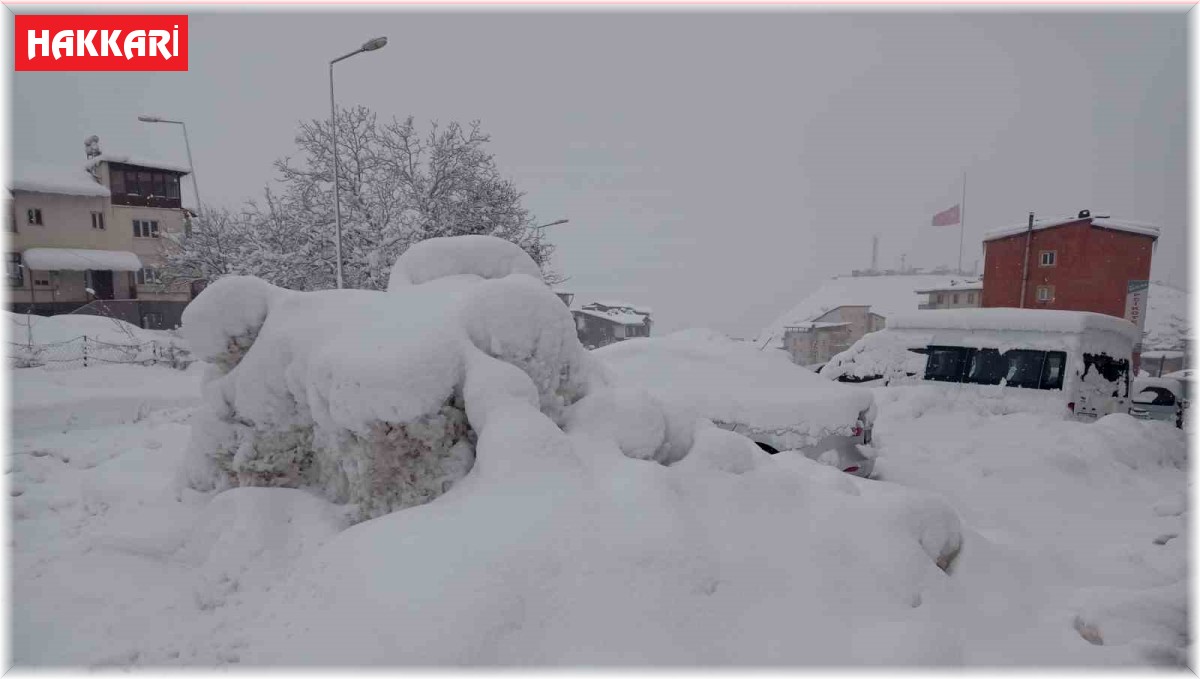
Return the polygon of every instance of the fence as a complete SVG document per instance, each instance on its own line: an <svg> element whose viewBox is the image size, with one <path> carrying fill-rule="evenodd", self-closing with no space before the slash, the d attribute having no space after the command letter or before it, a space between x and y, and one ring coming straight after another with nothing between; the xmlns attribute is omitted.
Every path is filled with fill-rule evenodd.
<svg viewBox="0 0 1200 679"><path fill-rule="evenodd" d="M11 367L20 368L44 366L48 369L69 369L111 364L162 365L182 369L192 362L190 352L174 344L156 341L122 344L101 341L84 335L66 341L44 344L8 342Z"/></svg>

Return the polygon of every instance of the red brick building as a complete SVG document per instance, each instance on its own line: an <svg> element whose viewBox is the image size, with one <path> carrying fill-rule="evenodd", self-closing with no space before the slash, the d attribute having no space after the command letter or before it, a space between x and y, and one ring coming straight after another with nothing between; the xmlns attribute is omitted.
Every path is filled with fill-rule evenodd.
<svg viewBox="0 0 1200 679"><path fill-rule="evenodd" d="M1148 281L1158 228L1151 225L1091 215L1082 210L1077 217L1035 221L1032 232L1026 224L994 230L985 235L982 307L1017 307L1088 311L1124 317L1129 281ZM1028 271L1023 304L1021 294L1028 239Z"/></svg>

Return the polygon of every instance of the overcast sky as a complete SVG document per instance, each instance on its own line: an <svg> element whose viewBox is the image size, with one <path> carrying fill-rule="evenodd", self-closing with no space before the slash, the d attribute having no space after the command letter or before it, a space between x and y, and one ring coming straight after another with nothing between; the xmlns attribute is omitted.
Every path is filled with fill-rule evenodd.
<svg viewBox="0 0 1200 679"><path fill-rule="evenodd" d="M657 332L701 325L749 337L830 276L870 265L871 235L880 235L880 264L952 265L958 258L958 228L928 226L932 214L959 202L962 172L967 173L964 263L969 269L980 257L980 235L992 227L1024 222L1028 211L1055 217L1085 209L1162 226L1152 277L1182 286L1186 284L1186 16L1181 10L1140 13L968 13L670 12L497 12L191 13L189 73L15 73L12 82L14 172L22 163L79 165L86 135L99 134L103 150L185 162L182 138L176 126L139 124L137 114L185 119L204 202L233 206L258 194L273 177L272 161L291 152L298 120L329 115L327 62L379 34L388 36L388 46L337 65L338 104L368 106L384 117L414 115L419 122L479 119L492 137L498 164L526 194L525 204L545 222L568 217L570 224L552 228L556 265L582 299L618 298L654 307Z"/></svg>

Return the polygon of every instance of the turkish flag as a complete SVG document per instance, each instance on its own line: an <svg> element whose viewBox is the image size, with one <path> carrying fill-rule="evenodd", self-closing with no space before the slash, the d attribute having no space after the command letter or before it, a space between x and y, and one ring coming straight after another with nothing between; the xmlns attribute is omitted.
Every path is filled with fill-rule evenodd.
<svg viewBox="0 0 1200 679"><path fill-rule="evenodd" d="M932 219L932 226L944 226L961 224L961 216L960 205L957 204L952 207L945 210L934 215Z"/></svg>

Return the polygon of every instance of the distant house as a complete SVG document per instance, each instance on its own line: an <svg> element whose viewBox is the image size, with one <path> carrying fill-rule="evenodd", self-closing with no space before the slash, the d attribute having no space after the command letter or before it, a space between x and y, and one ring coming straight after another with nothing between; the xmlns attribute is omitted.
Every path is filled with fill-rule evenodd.
<svg viewBox="0 0 1200 679"><path fill-rule="evenodd" d="M180 178L189 173L186 168L154 161L90 154L84 167L35 167L16 163L10 183L4 221L9 240L6 252L10 311L40 314L85 313L113 316L145 328L169 328L179 325L182 311L194 294L187 283L168 283L162 276L163 264L175 238L185 233L189 217L180 202Z"/></svg>
<svg viewBox="0 0 1200 679"><path fill-rule="evenodd" d="M597 348L633 337L649 337L651 328L651 310L645 307L637 306L621 302L592 302L576 309L572 309L580 342L589 349Z"/></svg>
<svg viewBox="0 0 1200 679"><path fill-rule="evenodd" d="M810 366L823 364L838 353L847 349L855 341L867 333L882 329L887 321L884 317L871 311L868 305L844 305L829 310L810 320L792 322L785 325L782 338L782 348L786 350L794 363Z"/></svg>
<svg viewBox="0 0 1200 679"><path fill-rule="evenodd" d="M979 280L952 280L948 284L916 290L917 294L928 295L927 302L918 305L918 309L937 309L976 308L981 306L983 283Z"/></svg>

